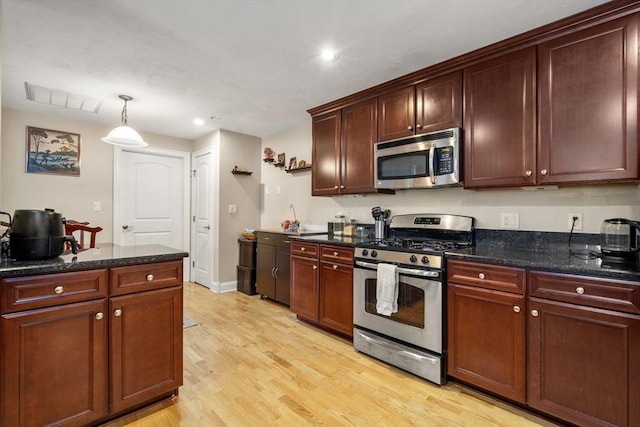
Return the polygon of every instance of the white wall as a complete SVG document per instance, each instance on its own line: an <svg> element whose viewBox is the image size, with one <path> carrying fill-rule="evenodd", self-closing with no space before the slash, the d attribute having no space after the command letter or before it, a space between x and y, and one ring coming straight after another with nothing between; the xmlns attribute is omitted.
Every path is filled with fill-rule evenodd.
<svg viewBox="0 0 640 427"><path fill-rule="evenodd" d="M36 114L8 108L2 108L2 124L0 146L1 155L0 178L0 210L12 213L17 209L36 209L53 208L67 218L88 221L93 225L102 227L103 231L97 235L97 242L111 242L113 226L113 146L100 142L100 137L105 136L112 127L76 121L51 115ZM61 176L45 174L25 173L26 147L26 126L33 126L81 134L80 155L80 176ZM192 141L147 133L141 133L144 139L153 147L192 152ZM98 212L93 211L93 204L100 201L103 209Z"/></svg>
<svg viewBox="0 0 640 427"><path fill-rule="evenodd" d="M362 222L372 223L371 208L377 206L390 209L392 215L407 213L449 213L473 216L477 221L477 228L500 229L500 213L519 213L520 230L543 231L567 231L567 215L570 211L583 213L584 233L598 233L603 218L622 217L640 220L640 185L634 184L598 185L562 188L557 190L524 191L520 189L479 191L465 190L461 188L444 188L424 190L402 190L393 195L340 196L328 197L311 197L311 171L288 174L264 162L262 166L263 202L261 228L277 228L282 220L292 216L288 205L293 202L302 224L318 224L323 225L332 220L337 212L346 213ZM263 139L261 147L271 147L277 153L285 151L288 159L291 155L311 160L311 119L307 124ZM280 186L280 194L276 193Z"/></svg>

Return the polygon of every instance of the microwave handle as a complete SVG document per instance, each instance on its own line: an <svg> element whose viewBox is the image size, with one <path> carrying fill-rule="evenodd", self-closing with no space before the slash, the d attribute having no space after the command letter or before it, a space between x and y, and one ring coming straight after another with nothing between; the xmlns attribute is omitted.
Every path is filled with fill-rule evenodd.
<svg viewBox="0 0 640 427"><path fill-rule="evenodd" d="M432 186L436 184L435 177L435 167L434 163L435 157L435 148L436 150L435 144L431 144L429 152L429 173Z"/></svg>

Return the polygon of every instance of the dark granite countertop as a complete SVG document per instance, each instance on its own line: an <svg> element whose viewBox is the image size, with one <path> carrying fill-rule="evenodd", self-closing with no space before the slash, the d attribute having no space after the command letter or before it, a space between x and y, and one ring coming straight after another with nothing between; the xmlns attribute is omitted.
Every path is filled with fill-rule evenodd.
<svg viewBox="0 0 640 427"><path fill-rule="evenodd" d="M476 245L471 248L446 253L446 258L516 267L561 273L592 276L638 282L640 286L640 265L623 265L610 263L592 254L599 253L599 234L576 234L572 237L571 250L569 250L569 233L564 233L491 230L476 230ZM360 243L370 241L370 237L346 237L329 235L293 237L298 240L322 244L329 244L353 247Z"/></svg>
<svg viewBox="0 0 640 427"><path fill-rule="evenodd" d="M118 246L120 245L108 244L98 244L98 247L84 250L75 255L68 251L56 258L41 260L19 261L4 257L0 257L0 278L22 276L36 274L43 274L85 270L110 267L178 260L190 256L187 252L160 245Z"/></svg>

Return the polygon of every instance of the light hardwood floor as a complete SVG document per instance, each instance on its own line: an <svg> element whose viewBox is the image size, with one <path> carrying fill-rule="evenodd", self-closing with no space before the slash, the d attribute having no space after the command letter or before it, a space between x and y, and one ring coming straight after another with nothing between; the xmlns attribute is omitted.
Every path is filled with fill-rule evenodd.
<svg viewBox="0 0 640 427"><path fill-rule="evenodd" d="M353 350L351 342L327 333L298 320L287 308L276 303L240 293L215 294L200 285L186 283L184 293L184 311L198 325L184 330L184 384L177 399L172 402L164 402L107 424L111 427L122 426L377 426L547 426L552 425L531 415L473 392L452 382L440 387Z"/></svg>

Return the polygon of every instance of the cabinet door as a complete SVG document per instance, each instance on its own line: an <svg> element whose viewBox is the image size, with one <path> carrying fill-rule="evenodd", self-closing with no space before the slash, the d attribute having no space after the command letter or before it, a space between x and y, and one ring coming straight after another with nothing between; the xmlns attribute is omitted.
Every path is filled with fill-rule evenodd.
<svg viewBox="0 0 640 427"><path fill-rule="evenodd" d="M351 337L353 336L353 267L346 265L321 261L320 266L319 307L319 323L326 327Z"/></svg>
<svg viewBox="0 0 640 427"><path fill-rule="evenodd" d="M275 300L287 305L290 305L290 247L288 239L284 244L278 245L276 248L276 252L275 287Z"/></svg>
<svg viewBox="0 0 640 427"><path fill-rule="evenodd" d="M275 282L275 275L274 271L276 266L275 262L276 258L276 248L274 245L270 245L258 243L256 251L257 255L256 274L256 289L259 294L274 299L276 295Z"/></svg>
<svg viewBox="0 0 640 427"><path fill-rule="evenodd" d="M374 147L377 135L376 110L376 99L372 99L344 108L342 114L342 138L341 142L342 164L342 180L340 186L340 193L347 194L375 192L374 159Z"/></svg>
<svg viewBox="0 0 640 427"><path fill-rule="evenodd" d="M626 426L640 426L640 353L640 316L532 298L529 300L528 329L528 404L532 407L575 424L585 426L605 425Z"/></svg>
<svg viewBox="0 0 640 427"><path fill-rule="evenodd" d="M2 337L0 349L0 425L25 427L50 425L81 426L87 425L108 415L108 378L106 298L92 301L3 315L0 319Z"/></svg>
<svg viewBox="0 0 640 427"><path fill-rule="evenodd" d="M168 393L182 385L183 377L182 286L176 287L144 292L111 298L109 315L111 324L110 349L111 367L111 404L112 412L116 413Z"/></svg>
<svg viewBox="0 0 640 427"><path fill-rule="evenodd" d="M340 143L341 121L341 110L312 118L312 195L317 196L338 194L340 182Z"/></svg>
<svg viewBox="0 0 640 427"><path fill-rule="evenodd" d="M518 186L535 184L536 145L535 120L536 109L535 88L535 48L532 47L515 52L475 65L464 70L464 103L465 107L464 128L464 188L480 188Z"/></svg>
<svg viewBox="0 0 640 427"><path fill-rule="evenodd" d="M414 135L415 131L414 127L415 123L415 86L411 86L403 88L378 96L378 141L384 141Z"/></svg>
<svg viewBox="0 0 640 427"><path fill-rule="evenodd" d="M449 283L447 291L448 318L447 323L447 340L448 344L447 369L449 375L518 402L525 403L525 300L524 296L497 291L471 287Z"/></svg>
<svg viewBox="0 0 640 427"><path fill-rule="evenodd" d="M443 130L449 128L462 126L462 73L459 71L427 81L416 86L416 133L425 133Z"/></svg>
<svg viewBox="0 0 640 427"><path fill-rule="evenodd" d="M301 317L318 323L319 302L318 275L319 277L318 267L319 263L317 259L291 256L291 311Z"/></svg>
<svg viewBox="0 0 640 427"><path fill-rule="evenodd" d="M567 35L539 45L539 84L540 134L538 171L540 183L555 183L635 179L639 178L638 165L637 102L638 80L638 33L637 14L626 17Z"/></svg>

